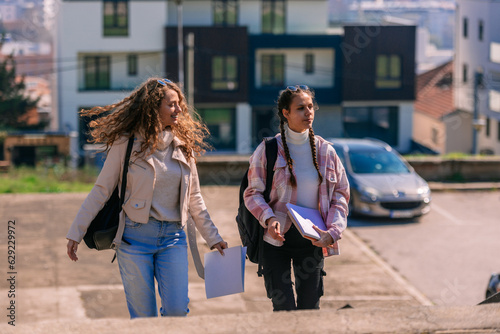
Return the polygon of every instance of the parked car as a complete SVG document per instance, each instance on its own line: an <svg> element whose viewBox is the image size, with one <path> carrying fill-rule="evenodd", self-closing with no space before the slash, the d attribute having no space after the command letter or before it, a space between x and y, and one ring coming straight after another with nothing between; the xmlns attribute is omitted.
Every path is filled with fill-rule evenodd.
<svg viewBox="0 0 500 334"><path fill-rule="evenodd" d="M391 146L384 142L372 139L339 139L333 138L329 140L333 145L345 168L350 183L351 197L349 205L350 213L376 217L405 218L419 217L430 211L431 191L426 181L417 174L414 170Z"/></svg>

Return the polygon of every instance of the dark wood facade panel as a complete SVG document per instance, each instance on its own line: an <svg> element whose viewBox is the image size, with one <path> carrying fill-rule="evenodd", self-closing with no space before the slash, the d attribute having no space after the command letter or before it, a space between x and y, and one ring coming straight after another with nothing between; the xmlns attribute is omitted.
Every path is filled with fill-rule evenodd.
<svg viewBox="0 0 500 334"><path fill-rule="evenodd" d="M396 100L415 100L415 77L415 52L416 26L347 26L343 29L345 33L341 48L341 55L343 59L343 101ZM401 57L401 88L377 88L375 84L376 78L376 61L377 55L397 55Z"/></svg>
<svg viewBox="0 0 500 334"><path fill-rule="evenodd" d="M194 33L194 42L195 46L194 59L194 64L195 88L194 99L195 103L228 103L243 102L248 100L248 35L246 27L184 27L183 32L184 36L190 33ZM234 90L212 90L211 86L212 76L212 56L222 56L226 55L238 57L238 88ZM178 79L178 64L177 27L168 27L165 29L166 61L166 66L167 76L176 82Z"/></svg>

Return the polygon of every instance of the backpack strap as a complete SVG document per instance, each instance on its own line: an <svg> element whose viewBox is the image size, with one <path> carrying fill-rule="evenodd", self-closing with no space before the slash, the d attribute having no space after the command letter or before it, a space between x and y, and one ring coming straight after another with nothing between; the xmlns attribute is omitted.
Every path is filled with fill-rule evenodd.
<svg viewBox="0 0 500 334"><path fill-rule="evenodd" d="M274 166L276 162L277 158L277 153L278 149L276 136L271 138L266 138L265 141L266 166L267 171L266 178L266 188L264 194L264 198L268 203L270 200L270 192L272 187L272 183L274 174Z"/></svg>
<svg viewBox="0 0 500 334"><path fill-rule="evenodd" d="M266 188L263 195L266 202L269 203L274 173L274 166L276 162L277 158L278 148L276 136L271 138L264 138L265 143L266 165ZM263 239L264 233L264 228L259 228L259 243L258 247L259 251L258 260L258 269L257 273L260 278L263 274L262 260L263 254L263 247L264 243Z"/></svg>
<svg viewBox="0 0 500 334"><path fill-rule="evenodd" d="M124 162L123 174L122 179L122 183L120 195L120 206L121 208L124 202L125 192L127 184L127 176L130 158L133 144L134 140L134 136L131 136L128 142L127 149Z"/></svg>
<svg viewBox="0 0 500 334"><path fill-rule="evenodd" d="M127 184L127 178L129 163L130 158L133 145L135 139L133 135L129 139L128 143L124 162L121 187L119 200L120 202L120 206L119 206L123 211L123 206L125 195L126 188ZM115 262L116 256L116 251L111 261L111 263ZM123 242L128 243L123 238L122 240Z"/></svg>

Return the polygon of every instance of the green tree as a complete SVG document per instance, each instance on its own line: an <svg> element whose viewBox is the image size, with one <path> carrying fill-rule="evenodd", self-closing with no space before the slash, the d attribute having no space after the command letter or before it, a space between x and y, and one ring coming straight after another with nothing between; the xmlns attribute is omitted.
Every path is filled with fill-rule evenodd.
<svg viewBox="0 0 500 334"><path fill-rule="evenodd" d="M39 98L33 99L26 94L25 93L25 88L24 76L16 79L16 74L15 61L13 55L9 55L0 62L0 130L26 130L31 129L31 130L43 128L46 124L28 125L23 117L28 111L36 106Z"/></svg>

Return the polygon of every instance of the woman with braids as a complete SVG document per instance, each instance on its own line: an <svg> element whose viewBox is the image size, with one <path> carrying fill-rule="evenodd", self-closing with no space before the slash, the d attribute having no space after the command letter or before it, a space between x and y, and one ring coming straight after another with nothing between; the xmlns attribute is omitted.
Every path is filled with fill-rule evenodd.
<svg viewBox="0 0 500 334"><path fill-rule="evenodd" d="M323 255L338 254L338 242L347 223L349 192L349 186L344 168L330 143L318 136L314 135L312 125L317 107L313 92L308 86L288 86L280 93L277 104L281 133L276 135L278 146L278 151L269 203L264 200L263 194L266 184L266 159L264 142L259 145L250 159L250 166L248 174L249 185L244 194L245 204L265 229L262 265L267 295L272 301L274 311L304 309L319 309L319 301L323 293ZM296 204L303 207L319 209L328 230L324 231L315 228L322 238L316 241L303 238L287 215L286 203ZM292 262L295 281L295 299L291 274Z"/></svg>
<svg viewBox="0 0 500 334"><path fill-rule="evenodd" d="M71 260L77 261L77 249L90 223L107 201L120 180L129 137L135 136L129 165L122 217L114 243L129 310L131 318L158 316L154 278L158 282L158 291L161 298L160 316L185 316L188 312L188 265L186 235L183 228L191 214L198 230L211 248L215 248L222 254L227 245L220 236L208 213L201 194L194 156L201 154L208 145L203 142L209 129L191 117L188 105L179 87L168 79L150 78L127 97L118 103L102 107L97 107L81 112L85 116L104 116L91 122L91 135L95 143L102 143L106 146L107 158L94 186L81 207L67 235L67 253Z"/></svg>

